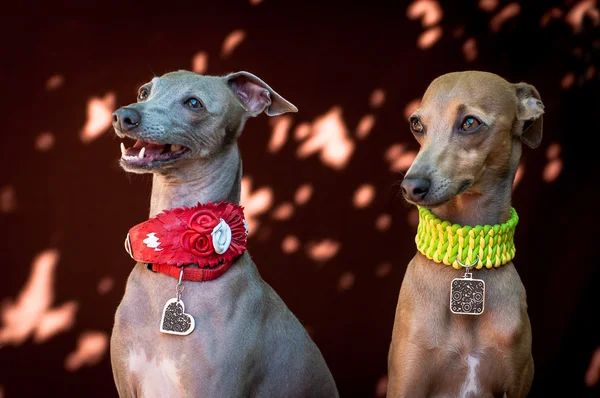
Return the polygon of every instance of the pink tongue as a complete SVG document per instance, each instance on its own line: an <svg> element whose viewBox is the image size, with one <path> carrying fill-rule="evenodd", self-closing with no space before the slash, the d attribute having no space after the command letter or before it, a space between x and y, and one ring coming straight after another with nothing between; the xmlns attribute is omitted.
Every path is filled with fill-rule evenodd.
<svg viewBox="0 0 600 398"><path fill-rule="evenodd" d="M126 154L129 156L137 156L139 153L142 147L146 148L145 152L144 157L149 157L147 156L155 157L161 154L165 147L165 144L158 144L150 143L138 140L132 148L128 148Z"/></svg>

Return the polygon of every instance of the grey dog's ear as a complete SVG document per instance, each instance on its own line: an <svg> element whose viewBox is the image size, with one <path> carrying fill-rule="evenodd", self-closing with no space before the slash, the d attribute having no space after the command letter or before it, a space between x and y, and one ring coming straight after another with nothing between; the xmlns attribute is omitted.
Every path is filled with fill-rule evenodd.
<svg viewBox="0 0 600 398"><path fill-rule="evenodd" d="M540 95L534 86L524 83L518 83L513 85L515 89L517 104L517 116L518 122L515 129L515 134L520 137L521 141L531 148L536 148L540 145L542 138L544 106L541 100Z"/></svg>
<svg viewBox="0 0 600 398"><path fill-rule="evenodd" d="M274 116L289 112L297 112L298 110L295 106L275 92L272 88L256 76L248 72L241 71L228 75L224 77L236 96L239 98L251 116L257 116L263 111L270 116Z"/></svg>

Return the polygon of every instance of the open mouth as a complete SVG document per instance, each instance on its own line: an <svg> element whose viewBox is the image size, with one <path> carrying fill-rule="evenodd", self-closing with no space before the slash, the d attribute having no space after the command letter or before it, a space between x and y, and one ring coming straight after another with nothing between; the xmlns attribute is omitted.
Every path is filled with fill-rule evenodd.
<svg viewBox="0 0 600 398"><path fill-rule="evenodd" d="M123 142L121 142L121 160L132 165L145 165L158 162L164 162L174 160L180 158L190 150L188 148L178 144L165 144L153 143L140 140L136 140L133 146L129 147Z"/></svg>

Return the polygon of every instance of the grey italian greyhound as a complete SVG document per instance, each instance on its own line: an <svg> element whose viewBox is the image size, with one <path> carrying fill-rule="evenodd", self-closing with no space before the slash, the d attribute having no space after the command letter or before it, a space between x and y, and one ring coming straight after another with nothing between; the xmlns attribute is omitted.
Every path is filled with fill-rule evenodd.
<svg viewBox="0 0 600 398"><path fill-rule="evenodd" d="M389 384L387 397L525 397L530 389L534 370L531 348L532 339L525 289L512 261L497 268L474 270L473 276L485 282L485 311L479 315L458 315L450 311L450 285L454 278L461 278L466 272L435 262L418 252L409 264L400 291L388 361ZM523 143L534 149L541 143L543 105L538 92L533 86L523 83L512 84L492 73L470 71L443 75L432 82L426 91L419 108L409 118L411 129L421 148L400 186L407 202L429 209L438 219L469 226L503 224L509 219L513 181L519 164Z"/></svg>
<svg viewBox="0 0 600 398"><path fill-rule="evenodd" d="M174 296L175 278L149 271L143 263L136 264L128 279L124 296L117 310L111 341L111 358L114 378L120 397L338 397L336 385L321 353L298 320L269 285L260 276L249 254L245 251L220 278L205 282L184 282L186 311L194 315L196 329L187 336L166 335L158 331L164 303ZM297 111L296 107L279 95L258 77L246 72L237 72L224 77L206 76L180 70L154 79L140 88L137 103L118 109L113 115L113 126L118 137L136 140L128 149L123 143L120 164L129 173L153 173L150 218L164 210L203 203L225 201L236 204L240 201L242 166L237 140L247 120L264 112L270 116Z"/></svg>

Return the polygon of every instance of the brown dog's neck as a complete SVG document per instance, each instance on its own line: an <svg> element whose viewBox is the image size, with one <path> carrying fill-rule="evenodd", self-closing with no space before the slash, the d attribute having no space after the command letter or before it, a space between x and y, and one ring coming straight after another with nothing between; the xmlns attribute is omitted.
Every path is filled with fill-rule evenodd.
<svg viewBox="0 0 600 398"><path fill-rule="evenodd" d="M151 199L150 217L154 217L163 210L187 206L195 206L198 202L202 203L226 201L238 205L240 200L242 164L237 143L234 142L222 151L212 156L208 159L191 161L181 165L165 174L154 174Z"/></svg>
<svg viewBox="0 0 600 398"><path fill-rule="evenodd" d="M480 193L476 193L466 192L455 197L448 202L431 210L434 215L442 220L461 225L492 225L504 223L510 218L511 201L513 173L505 179L486 188L484 192Z"/></svg>

